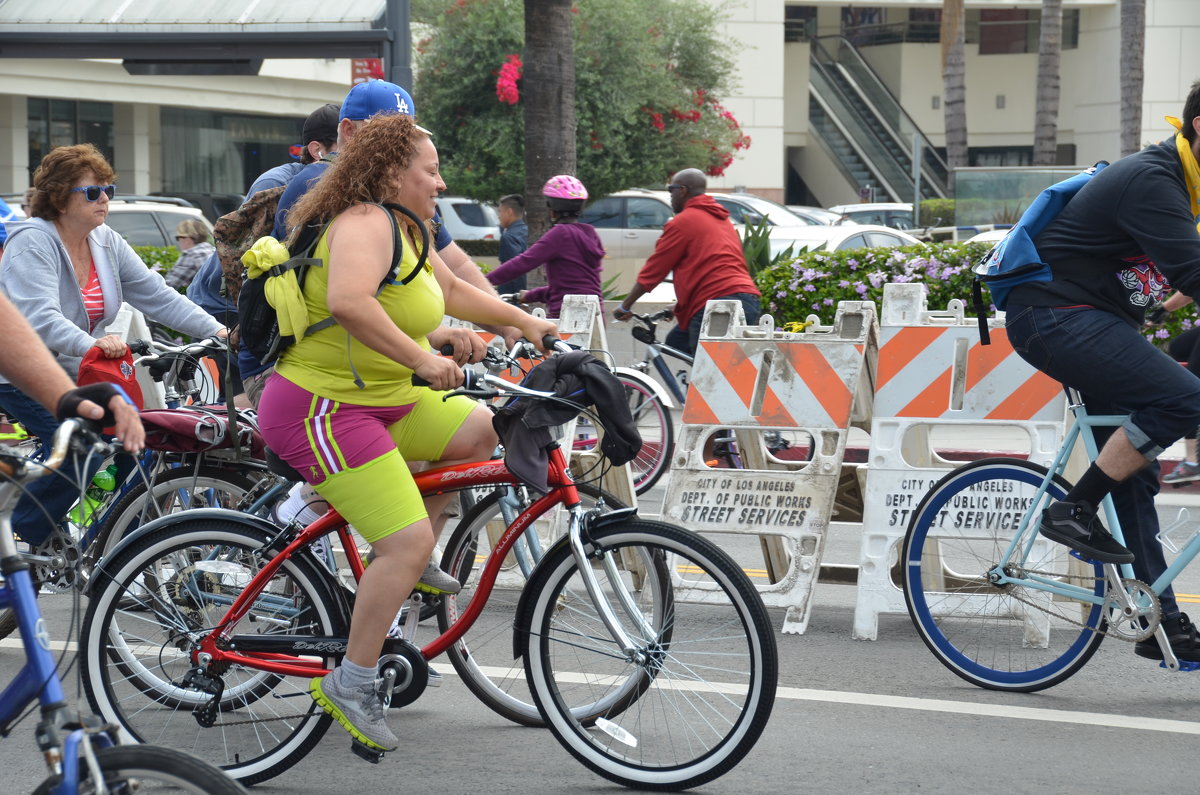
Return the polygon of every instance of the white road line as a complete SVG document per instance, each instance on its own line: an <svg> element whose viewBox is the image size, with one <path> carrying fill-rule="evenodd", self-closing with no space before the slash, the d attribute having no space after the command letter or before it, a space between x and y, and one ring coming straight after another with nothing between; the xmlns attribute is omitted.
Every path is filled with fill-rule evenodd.
<svg viewBox="0 0 1200 795"><path fill-rule="evenodd" d="M1120 729L1200 735L1200 722L1195 722L1091 712L1082 712L1004 705L840 691L808 689L782 686L777 689L777 699L925 711L984 717L991 717L1093 726L1102 726ZM77 644L60 641L50 641L51 650L57 652L75 650ZM718 684L706 685L691 682L688 689L718 692L725 689ZM21 649L21 641L15 638L0 639L0 649ZM508 669L482 667L488 676L501 677L508 673ZM456 677L457 672L443 665L438 671L444 675Z"/></svg>
<svg viewBox="0 0 1200 795"><path fill-rule="evenodd" d="M1078 712L1014 706L850 692L816 690L799 688L781 687L777 689L777 698L902 709L907 709L968 715L1111 727L1115 728L1200 735L1200 723L1184 721L1090 712Z"/></svg>

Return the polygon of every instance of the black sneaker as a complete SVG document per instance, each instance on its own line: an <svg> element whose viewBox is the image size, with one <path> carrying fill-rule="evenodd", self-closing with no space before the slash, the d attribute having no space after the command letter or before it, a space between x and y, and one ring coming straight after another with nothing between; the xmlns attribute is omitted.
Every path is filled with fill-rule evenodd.
<svg viewBox="0 0 1200 795"><path fill-rule="evenodd" d="M1169 643L1176 657L1181 661L1200 662L1200 635L1185 613L1178 616L1163 619L1162 624L1166 631ZM1163 660L1163 654L1155 637L1135 643L1135 654L1141 657L1159 661Z"/></svg>
<svg viewBox="0 0 1200 795"><path fill-rule="evenodd" d="M1132 552L1117 542L1102 525L1095 514L1085 510L1081 504L1066 502L1056 502L1043 511L1039 532L1048 539L1066 545L1089 559L1104 563L1124 564L1133 562L1135 558Z"/></svg>

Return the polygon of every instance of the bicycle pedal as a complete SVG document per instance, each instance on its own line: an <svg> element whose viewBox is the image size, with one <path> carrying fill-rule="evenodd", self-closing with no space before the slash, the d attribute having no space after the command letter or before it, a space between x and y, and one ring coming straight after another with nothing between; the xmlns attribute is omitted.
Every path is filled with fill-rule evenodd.
<svg viewBox="0 0 1200 795"><path fill-rule="evenodd" d="M369 747L357 740L352 740L352 744L351 748L354 754L367 761L373 764L377 764L383 759L385 751Z"/></svg>

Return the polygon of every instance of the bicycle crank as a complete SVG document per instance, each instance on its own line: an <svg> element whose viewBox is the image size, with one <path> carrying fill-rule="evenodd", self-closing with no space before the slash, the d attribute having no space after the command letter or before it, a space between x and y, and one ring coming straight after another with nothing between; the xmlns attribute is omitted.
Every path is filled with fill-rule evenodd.
<svg viewBox="0 0 1200 795"><path fill-rule="evenodd" d="M377 669L379 674L376 683L377 689L384 704L391 708L400 708L410 704L420 697L428 685L429 669L428 664L417 647L402 639L388 638L385 642L384 653L379 660Z"/></svg>
<svg viewBox="0 0 1200 795"><path fill-rule="evenodd" d="M1162 611L1158 597L1147 584L1135 579L1121 579L1115 576L1116 565L1105 565L1108 583L1103 608L1108 626L1106 634L1124 641L1139 642L1151 638L1160 624ZM1111 567L1114 573L1107 572Z"/></svg>

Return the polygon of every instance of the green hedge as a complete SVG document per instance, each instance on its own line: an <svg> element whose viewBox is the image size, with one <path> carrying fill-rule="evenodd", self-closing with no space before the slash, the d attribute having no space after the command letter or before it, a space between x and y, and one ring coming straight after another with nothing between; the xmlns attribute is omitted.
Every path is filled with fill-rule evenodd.
<svg viewBox="0 0 1200 795"><path fill-rule="evenodd" d="M485 256L494 257L499 257L499 240L462 240L456 239L455 241L470 257L481 257Z"/></svg>
<svg viewBox="0 0 1200 795"><path fill-rule="evenodd" d="M134 251L147 265L165 275L175 264L181 253L179 249L173 246L167 247L141 246L134 246Z"/></svg>
<svg viewBox="0 0 1200 795"><path fill-rule="evenodd" d="M809 315L816 315L825 326L831 324L839 300L869 300L882 307L883 285L887 283L923 282L928 290L927 307L943 310L951 299L961 299L972 316L971 290L974 277L973 266L988 250L990 244L941 242L898 248L857 249L833 252L807 252L760 272L754 279L763 295L763 308L774 316L777 328L789 322L804 322ZM1170 315L1162 326L1146 329L1145 336L1162 347L1174 336L1196 325L1195 304Z"/></svg>

